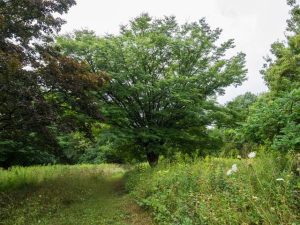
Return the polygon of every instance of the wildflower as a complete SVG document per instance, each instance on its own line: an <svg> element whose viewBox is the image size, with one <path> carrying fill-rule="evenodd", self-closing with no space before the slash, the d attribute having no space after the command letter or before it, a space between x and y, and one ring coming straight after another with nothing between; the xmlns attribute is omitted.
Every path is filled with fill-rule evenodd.
<svg viewBox="0 0 300 225"><path fill-rule="evenodd" d="M226 176L230 176L233 172L232 169L229 169L226 174L228 175Z"/></svg>
<svg viewBox="0 0 300 225"><path fill-rule="evenodd" d="M284 179L282 178L277 178L276 181L284 181Z"/></svg>
<svg viewBox="0 0 300 225"><path fill-rule="evenodd" d="M233 164L231 169L233 172L237 172L238 169L236 164Z"/></svg>
<svg viewBox="0 0 300 225"><path fill-rule="evenodd" d="M254 158L256 156L256 152L250 152L248 155L249 158Z"/></svg>
<svg viewBox="0 0 300 225"><path fill-rule="evenodd" d="M236 157L239 159L241 159L241 156L239 155Z"/></svg>
<svg viewBox="0 0 300 225"><path fill-rule="evenodd" d="M228 175L226 176L229 176L234 173L238 171L237 165L235 164L233 164L231 169L228 170L226 174Z"/></svg>

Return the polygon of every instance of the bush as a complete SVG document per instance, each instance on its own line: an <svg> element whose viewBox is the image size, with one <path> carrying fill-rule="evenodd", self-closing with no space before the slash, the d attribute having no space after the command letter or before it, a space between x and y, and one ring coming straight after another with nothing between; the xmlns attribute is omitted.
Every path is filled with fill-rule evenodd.
<svg viewBox="0 0 300 225"><path fill-rule="evenodd" d="M141 205L151 210L157 222L162 225L177 224L185 225L196 224L297 224L300 218L298 210L300 206L299 197L299 178L294 167L296 158L292 154L283 156L279 155L261 153L259 157L254 158L240 159L208 158L191 163L179 162L172 164L164 163L158 167L153 169L144 165L140 165L128 175L127 183L127 187L138 202ZM227 175L228 171L234 163L237 167L237 171Z"/></svg>

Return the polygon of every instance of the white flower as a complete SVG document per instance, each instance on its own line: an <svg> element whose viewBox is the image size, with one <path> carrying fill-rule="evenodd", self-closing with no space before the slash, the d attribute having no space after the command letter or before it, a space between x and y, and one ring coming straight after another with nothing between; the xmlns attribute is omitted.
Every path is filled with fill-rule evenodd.
<svg viewBox="0 0 300 225"><path fill-rule="evenodd" d="M277 178L276 181L284 181L284 179L282 178Z"/></svg>
<svg viewBox="0 0 300 225"><path fill-rule="evenodd" d="M250 152L248 155L249 158L254 158L256 156L256 152Z"/></svg>
<svg viewBox="0 0 300 225"><path fill-rule="evenodd" d="M228 175L226 176L230 176L233 172L232 169L229 169L226 174Z"/></svg>
<svg viewBox="0 0 300 225"><path fill-rule="evenodd" d="M236 157L239 159L241 159L241 156L239 155Z"/></svg>
<svg viewBox="0 0 300 225"><path fill-rule="evenodd" d="M237 172L238 169L236 164L233 164L231 169L233 172Z"/></svg>
<svg viewBox="0 0 300 225"><path fill-rule="evenodd" d="M226 176L228 176L238 171L237 165L235 164L233 164L231 169L228 170L226 174L228 175Z"/></svg>

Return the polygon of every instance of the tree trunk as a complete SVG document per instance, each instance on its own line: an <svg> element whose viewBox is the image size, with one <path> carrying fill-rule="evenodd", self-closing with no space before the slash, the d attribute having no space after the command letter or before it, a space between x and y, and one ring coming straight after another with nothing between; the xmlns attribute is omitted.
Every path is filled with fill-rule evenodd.
<svg viewBox="0 0 300 225"><path fill-rule="evenodd" d="M147 158L148 162L151 167L154 167L158 164L159 154L152 152L148 152L147 154Z"/></svg>

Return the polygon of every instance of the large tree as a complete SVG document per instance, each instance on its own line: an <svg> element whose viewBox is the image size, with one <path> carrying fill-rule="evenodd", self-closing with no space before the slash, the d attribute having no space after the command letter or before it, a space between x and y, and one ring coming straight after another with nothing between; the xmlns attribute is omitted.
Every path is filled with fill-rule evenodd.
<svg viewBox="0 0 300 225"><path fill-rule="evenodd" d="M92 71L96 72L101 71L107 72L111 78L109 84L97 93L103 98L103 113L109 126L110 139L118 148L139 158L146 157L151 166L156 165L159 155L169 154L171 149L176 149L184 151L192 151L202 145L204 149L208 144L208 127L214 120L213 111L215 107L215 95L224 93L224 88L230 85L239 85L245 78L246 70L244 66L246 56L242 53L226 58L226 51L234 47L233 39L220 43L219 38L221 33L220 29L212 30L203 18L197 22L178 25L174 17L166 17L162 19L153 19L148 14L143 14L121 28L120 34L97 37L93 32L85 31L79 31L59 38L58 42L65 54L70 55L89 64Z"/></svg>
<svg viewBox="0 0 300 225"><path fill-rule="evenodd" d="M75 4L75 0L6 0L0 2L0 166L7 167L14 164L27 165L33 163L43 163L50 162L53 157L58 159L62 156L54 130L59 128L54 124L59 124L66 109L88 114L92 114L99 117L98 107L94 104L94 100L87 91L99 88L103 82L102 76L91 73L86 64L61 55L53 45L54 34L59 31L64 21L56 15L66 13L71 6Z"/></svg>

